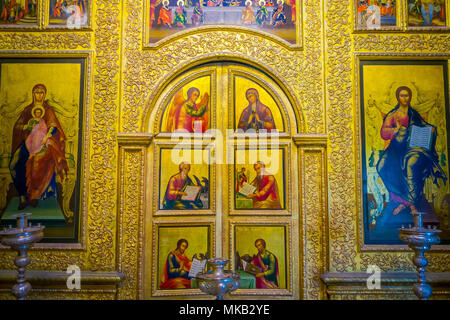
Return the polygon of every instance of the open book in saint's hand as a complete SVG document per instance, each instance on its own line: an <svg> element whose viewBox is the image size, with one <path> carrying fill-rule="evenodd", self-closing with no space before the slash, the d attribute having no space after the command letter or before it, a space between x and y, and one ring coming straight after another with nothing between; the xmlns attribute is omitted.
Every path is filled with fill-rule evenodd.
<svg viewBox="0 0 450 320"><path fill-rule="evenodd" d="M427 126L421 127L414 125L412 125L409 130L408 143L408 147L411 148L424 148L428 150L430 150L433 139L433 127L431 126Z"/></svg>

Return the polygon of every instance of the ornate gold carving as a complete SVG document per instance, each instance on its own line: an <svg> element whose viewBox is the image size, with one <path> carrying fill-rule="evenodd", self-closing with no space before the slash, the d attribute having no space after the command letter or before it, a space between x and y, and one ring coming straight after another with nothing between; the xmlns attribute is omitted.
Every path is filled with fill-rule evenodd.
<svg viewBox="0 0 450 320"><path fill-rule="evenodd" d="M30 293L27 297L28 300L48 300L50 296L52 300L65 300L69 299L74 300L111 300L115 299L116 294L116 290L82 290L72 291L65 289L37 289L33 288ZM8 291L4 292L3 289L0 289L0 300L13 300L17 299Z"/></svg>
<svg viewBox="0 0 450 320"><path fill-rule="evenodd" d="M403 253L394 252L360 253L360 269L363 271L367 270L369 265L376 265L383 271L404 271L402 272L410 271L415 272L416 270L412 262L413 252L401 252ZM427 267L427 272L449 272L449 268L450 254L438 252L429 252L424 255L429 259L429 263Z"/></svg>
<svg viewBox="0 0 450 320"><path fill-rule="evenodd" d="M116 141L115 136L117 129L119 65L120 61L119 49L120 37L120 0L115 0L96 0L97 11L95 31L95 48L97 53L95 62L94 83L95 90L94 94L91 139L91 146L89 176L89 206L88 229L88 247L87 258L89 266L92 270L102 270L109 271L115 268L115 229L116 191L117 187L116 178Z"/></svg>
<svg viewBox="0 0 450 320"><path fill-rule="evenodd" d="M300 170L301 192L301 202L304 230L303 248L303 289L304 299L323 299L325 295L323 284L320 279L320 275L326 271L327 265L327 252L328 242L326 229L327 221L326 217L325 184L326 179L325 168L325 155L323 149L318 148L316 149L300 149L300 154L299 158L301 162L299 166Z"/></svg>
<svg viewBox="0 0 450 320"><path fill-rule="evenodd" d="M323 45L322 37L323 33L322 22L322 5L321 1L311 0L305 0L303 4L304 10L304 14L305 24L304 22L305 33L304 48L305 52L303 57L301 57L302 67L301 72L297 81L304 108L304 112L308 121L308 133L323 133L325 130L325 117L323 116L325 108L323 97L323 70L322 66L323 60Z"/></svg>
<svg viewBox="0 0 450 320"><path fill-rule="evenodd" d="M450 270L450 263L449 265L450 258L450 254L448 253L440 253L432 252L428 254L425 254L428 259L429 259L429 263L427 267L427 271L430 272L449 272Z"/></svg>
<svg viewBox="0 0 450 320"><path fill-rule="evenodd" d="M80 33L76 32L70 33L40 33L32 32L34 33L13 32L0 32L0 50L30 50L34 49L45 50L54 50L77 49L91 49L91 33Z"/></svg>
<svg viewBox="0 0 450 320"><path fill-rule="evenodd" d="M329 232L331 259L331 269L339 271L351 271L356 269L356 244L357 240L356 231L355 200L354 171L353 134L352 75L351 36L350 38L351 26L349 12L350 1L331 0L326 3L326 18L327 22L326 37L327 54L325 63L327 70L326 78L327 106L327 124L329 143L328 161L329 223Z"/></svg>
<svg viewBox="0 0 450 320"><path fill-rule="evenodd" d="M118 223L118 231L119 235L118 246L119 246L117 255L119 271L125 273L125 279L119 291L119 299L136 299L140 297L138 291L142 287L141 278L141 268L143 240L143 203L144 149L140 148L133 148L129 149L123 148L120 154L120 207Z"/></svg>
<svg viewBox="0 0 450 320"><path fill-rule="evenodd" d="M424 52L435 52L442 53L450 51L450 36L446 34L417 34L399 35L379 34L377 35L357 35L353 36L354 48L357 51L395 52L415 51Z"/></svg>
<svg viewBox="0 0 450 320"><path fill-rule="evenodd" d="M413 252L407 254L403 253L381 252L375 253L361 253L360 258L360 270L366 271L370 265L375 265L379 267L383 272L394 271L415 271L415 269L411 259L413 255Z"/></svg>

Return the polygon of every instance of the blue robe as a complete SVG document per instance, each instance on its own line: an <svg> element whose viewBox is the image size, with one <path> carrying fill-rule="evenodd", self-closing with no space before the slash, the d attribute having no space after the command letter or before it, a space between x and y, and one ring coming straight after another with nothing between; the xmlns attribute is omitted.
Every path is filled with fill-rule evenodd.
<svg viewBox="0 0 450 320"><path fill-rule="evenodd" d="M423 191L425 182L428 177L432 177L435 184L438 185L438 178L440 178L446 183L447 178L439 163L438 156L435 149L437 131L435 127L425 121L416 110L409 106L408 111L408 128L404 128L400 129L382 155L377 164L377 171L389 192L393 193L412 204L420 211L423 197ZM408 148L408 140L409 130L413 124L420 127L431 126L434 128L434 132L431 145L430 150L423 148ZM388 113L383 121L389 116L396 112L399 107L398 105Z"/></svg>

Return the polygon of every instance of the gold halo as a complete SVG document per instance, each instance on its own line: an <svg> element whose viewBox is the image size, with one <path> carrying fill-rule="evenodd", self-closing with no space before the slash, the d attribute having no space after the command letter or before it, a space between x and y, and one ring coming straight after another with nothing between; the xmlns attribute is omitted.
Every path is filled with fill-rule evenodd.
<svg viewBox="0 0 450 320"><path fill-rule="evenodd" d="M261 6L265 4L265 0L260 0L259 3L260 7ZM261 5L261 3L262 3L262 4Z"/></svg>
<svg viewBox="0 0 450 320"><path fill-rule="evenodd" d="M169 4L169 0L163 0L163 4L167 6Z"/></svg>
<svg viewBox="0 0 450 320"><path fill-rule="evenodd" d="M179 5L181 1L181 6L184 6L184 1L182 0L178 0L177 3L177 5Z"/></svg>
<svg viewBox="0 0 450 320"><path fill-rule="evenodd" d="M251 5L252 5L252 1L251 0L247 0L245 3L246 6Z"/></svg>
<svg viewBox="0 0 450 320"><path fill-rule="evenodd" d="M31 113L34 118L35 116L35 111L40 110L41 110L42 113L41 118L45 115L45 109L41 106L35 106L34 108L33 106Z"/></svg>
<svg viewBox="0 0 450 320"><path fill-rule="evenodd" d="M277 0L277 4L279 5L284 3L284 0Z"/></svg>

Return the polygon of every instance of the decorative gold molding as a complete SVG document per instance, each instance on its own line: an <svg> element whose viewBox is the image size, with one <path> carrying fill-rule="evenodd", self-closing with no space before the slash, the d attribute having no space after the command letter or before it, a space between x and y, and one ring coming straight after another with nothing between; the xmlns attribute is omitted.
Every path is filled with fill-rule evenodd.
<svg viewBox="0 0 450 320"><path fill-rule="evenodd" d="M354 164L353 139L353 103L351 39L351 32L350 1L328 0L325 5L326 19L327 20L325 34L327 53L325 60L326 68L326 84L325 88L327 99L326 103L327 133L329 141L328 156L329 230L330 270L342 271L352 271L357 269L357 255L356 248L357 244L355 196L354 176L355 170Z"/></svg>
<svg viewBox="0 0 450 320"><path fill-rule="evenodd" d="M292 136L292 139L294 143L297 147L303 148L308 147L316 147L327 148L328 138L326 134L296 134Z"/></svg>
<svg viewBox="0 0 450 320"><path fill-rule="evenodd" d="M86 257L89 268L93 270L103 270L107 271L115 269L116 223L117 161L116 138L119 104L120 56L120 33L121 29L120 18L121 0L96 0L97 13L102 13L96 15L94 31L96 56L96 61L94 75L94 84L95 90L93 102L93 113L91 126L91 147L89 181L88 248Z"/></svg>
<svg viewBox="0 0 450 320"><path fill-rule="evenodd" d="M450 51L450 35L446 34L403 34L399 35L383 34L371 34L367 35L355 35L353 38L354 51L377 52L384 52L382 53L391 52L395 53L406 52L431 52L444 53Z"/></svg>
<svg viewBox="0 0 450 320"><path fill-rule="evenodd" d="M143 230L144 226L144 185L146 149L145 148L151 140L151 135L133 135L130 141L130 135L122 136L124 145L121 145L119 151L119 166L120 170L119 175L119 209L117 221L118 231L117 262L118 270L125 274L125 279L119 291L118 295L119 299L137 299L142 298L143 282L143 262L144 234ZM130 145L133 141L136 144Z"/></svg>
<svg viewBox="0 0 450 320"><path fill-rule="evenodd" d="M324 26L323 5L322 1L312 0L303 0L304 33L304 54L300 57L301 69L295 87L299 86L299 94L302 105L301 112L305 114L305 122L307 126L298 128L298 133L324 133L326 125L325 111L326 113L324 87L325 83L324 72L324 49L325 45L323 36L324 30Z"/></svg>
<svg viewBox="0 0 450 320"><path fill-rule="evenodd" d="M12 33L3 31L4 32L0 32L0 50L32 50L36 49L41 50L55 50L78 49L91 49L91 33L77 33L79 32L71 33L24 33L16 32Z"/></svg>
<svg viewBox="0 0 450 320"><path fill-rule="evenodd" d="M154 137L155 136L151 133L117 133L117 140L120 147L128 146L147 147L150 145Z"/></svg>
<svg viewBox="0 0 450 320"><path fill-rule="evenodd" d="M307 145L299 150L299 158L300 204L302 221L300 229L301 240L300 249L302 252L302 275L301 279L303 291L303 299L323 299L325 296L325 289L320 279L320 275L328 270L328 226L327 203L327 196L326 151L325 147L310 147Z"/></svg>
<svg viewBox="0 0 450 320"><path fill-rule="evenodd" d="M327 288L327 294L329 299L343 299L347 300L360 299L367 299L371 300L376 299L390 300L403 299L401 300L410 299L418 300L414 294L412 289L412 285L417 282L417 273L413 272L380 272L380 282L381 288L375 290L367 288L367 279L372 274L363 272L349 272L343 273L331 272L320 275ZM450 272L427 272L427 282L433 287L433 294L431 299L450 299Z"/></svg>
<svg viewBox="0 0 450 320"><path fill-rule="evenodd" d="M115 271L111 272L91 271L81 271L81 286L90 285L120 285L124 278L123 274ZM33 286L43 284L57 284L66 285L69 274L64 271L33 270L27 270L26 275L27 281L33 282ZM16 282L17 278L17 272L13 270L0 270L0 283L12 282Z"/></svg>

